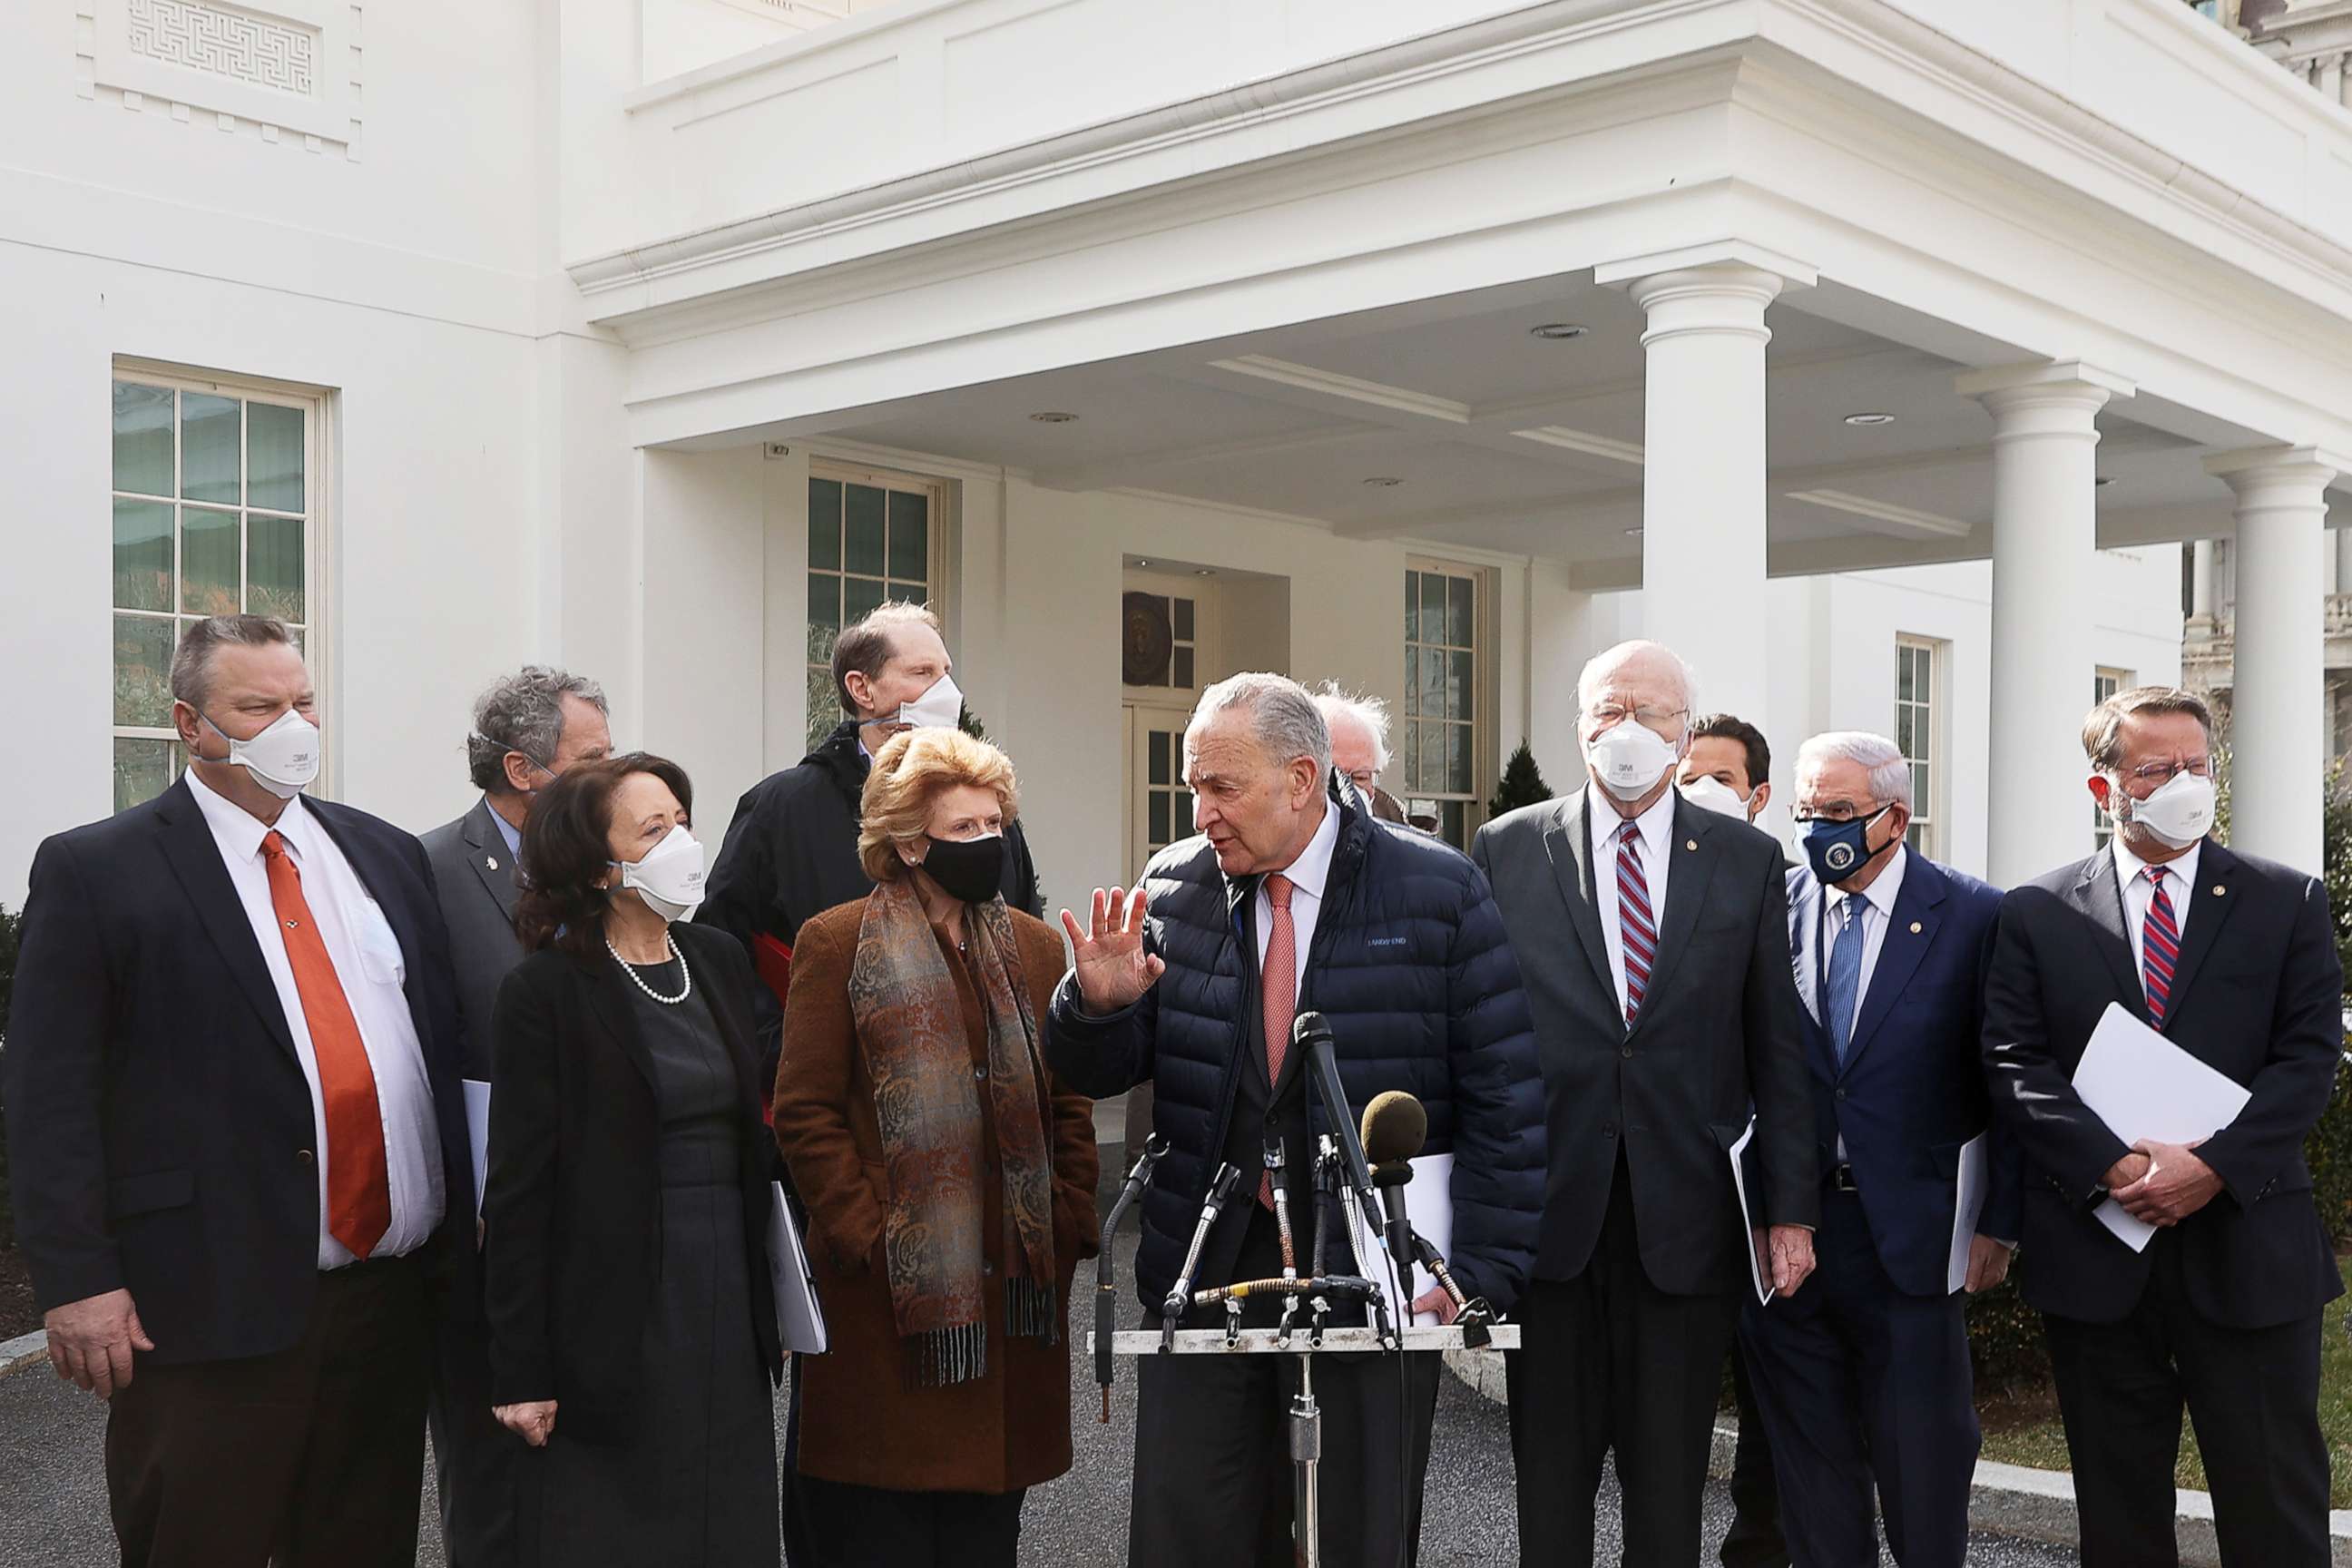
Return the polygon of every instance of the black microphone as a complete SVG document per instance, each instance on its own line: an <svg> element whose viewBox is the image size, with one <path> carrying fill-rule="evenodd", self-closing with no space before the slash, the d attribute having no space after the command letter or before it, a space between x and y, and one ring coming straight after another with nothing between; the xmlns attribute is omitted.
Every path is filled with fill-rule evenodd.
<svg viewBox="0 0 2352 1568"><path fill-rule="evenodd" d="M1337 1070L1333 1033L1328 1021L1318 1012L1299 1013L1294 1023L1292 1048L1307 1051L1310 1071L1332 1127L1353 1190L1369 1197L1374 1184L1357 1125L1348 1113L1348 1101Z"/></svg>
<svg viewBox="0 0 2352 1568"><path fill-rule="evenodd" d="M1388 1250L1402 1278L1401 1288L1409 1291L1413 1258L1413 1234L1402 1189L1412 1177L1411 1161L1426 1142L1427 1113L1414 1096L1401 1090L1384 1090L1370 1100L1362 1115L1360 1137L1371 1167L1372 1183L1379 1191L1386 1218L1385 1233ZM1411 1322L1410 1297L1401 1304L1400 1317Z"/></svg>

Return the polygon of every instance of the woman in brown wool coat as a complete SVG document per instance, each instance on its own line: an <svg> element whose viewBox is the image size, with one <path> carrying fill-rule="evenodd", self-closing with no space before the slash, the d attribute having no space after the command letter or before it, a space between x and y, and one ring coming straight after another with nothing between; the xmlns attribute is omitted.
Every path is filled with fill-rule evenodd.
<svg viewBox="0 0 2352 1568"><path fill-rule="evenodd" d="M1060 935L999 897L1004 825L1017 809L1014 773L1002 752L953 729L926 728L896 736L877 755L863 795L860 855L876 891L808 921L796 945L772 1113L775 1135L809 1215L811 1263L830 1339L828 1353L804 1357L798 1483L819 1563L827 1565L1013 1564L1024 1489L1064 1474L1071 1464L1067 1304L1076 1263L1095 1253L1097 1160L1090 1100L1057 1090L1040 1057L1037 1036L1066 960Z"/></svg>

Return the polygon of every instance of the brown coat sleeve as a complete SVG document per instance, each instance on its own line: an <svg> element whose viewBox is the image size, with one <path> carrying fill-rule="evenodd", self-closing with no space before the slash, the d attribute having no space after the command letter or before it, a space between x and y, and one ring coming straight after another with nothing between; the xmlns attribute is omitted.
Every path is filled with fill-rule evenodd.
<svg viewBox="0 0 2352 1568"><path fill-rule="evenodd" d="M1055 1177L1057 1244L1065 1238L1073 1244L1075 1258L1093 1258L1099 1251L1097 1196L1099 1166L1091 1099L1065 1089L1041 1063L1050 1106L1050 1133ZM1021 937L1024 975L1031 995L1033 1014L1042 1026L1053 993L1066 968L1066 952L1060 933L1053 927L1015 911L1013 919Z"/></svg>
<svg viewBox="0 0 2352 1568"><path fill-rule="evenodd" d="M825 1247L837 1271L853 1277L866 1272L884 1229L884 1215L852 1117L852 1104L871 1111L846 990L860 918L836 910L804 923L793 957L793 976L782 1028L782 1047L772 1102L773 1133L812 1222L813 1242Z"/></svg>

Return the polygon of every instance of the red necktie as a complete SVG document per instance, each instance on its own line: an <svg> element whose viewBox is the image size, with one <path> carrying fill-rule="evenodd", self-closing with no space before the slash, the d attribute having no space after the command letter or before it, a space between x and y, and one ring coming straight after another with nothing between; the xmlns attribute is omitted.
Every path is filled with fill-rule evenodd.
<svg viewBox="0 0 2352 1568"><path fill-rule="evenodd" d="M2151 1022L2160 1029L2165 1022L2168 1006L2168 995L2179 957L2179 932L2176 913L2166 889L2167 874L2163 868L2149 867L2144 872L2154 888L2143 931L2143 957L2144 984Z"/></svg>
<svg viewBox="0 0 2352 1568"><path fill-rule="evenodd" d="M328 1161L328 1232L359 1258L365 1259L391 1226L387 1155L374 1077L356 1021L303 894L300 875L280 834L273 830L262 841L271 894L312 1045L324 1109Z"/></svg>
<svg viewBox="0 0 2352 1568"><path fill-rule="evenodd" d="M1264 883L1271 909L1268 942L1261 973L1263 1020L1269 1086L1277 1082L1283 1067L1297 1007L1297 964L1295 927L1291 909L1293 884L1279 873L1268 875ZM1257 1199L1268 1210L1275 1206L1271 1173L1263 1175Z"/></svg>
<svg viewBox="0 0 2352 1568"><path fill-rule="evenodd" d="M1656 935L1646 878L1641 862L1637 823L1627 820L1620 831L1620 847L1617 858L1619 904L1625 993L1624 1016L1629 1026L1634 1021L1643 1002L1655 954Z"/></svg>

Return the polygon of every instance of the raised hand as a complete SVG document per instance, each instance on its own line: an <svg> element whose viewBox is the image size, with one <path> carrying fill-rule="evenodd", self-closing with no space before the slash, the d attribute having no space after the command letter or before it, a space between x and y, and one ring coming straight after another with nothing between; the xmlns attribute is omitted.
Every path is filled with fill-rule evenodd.
<svg viewBox="0 0 2352 1568"><path fill-rule="evenodd" d="M1161 958L1146 951L1143 937L1147 897L1139 887L1130 895L1117 888L1094 890L1089 921L1085 929L1067 908L1059 915L1073 949L1075 972L1085 1011L1096 1015L1110 1014L1135 1003L1160 977L1166 968Z"/></svg>

